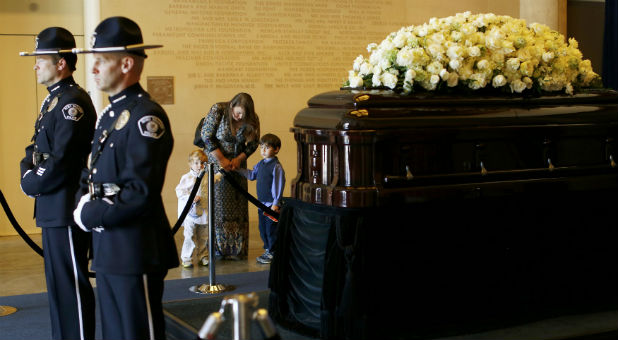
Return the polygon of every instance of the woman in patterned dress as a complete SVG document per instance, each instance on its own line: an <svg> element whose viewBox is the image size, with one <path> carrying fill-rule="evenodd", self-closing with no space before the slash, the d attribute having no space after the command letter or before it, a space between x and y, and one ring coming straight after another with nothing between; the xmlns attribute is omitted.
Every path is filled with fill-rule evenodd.
<svg viewBox="0 0 618 340"><path fill-rule="evenodd" d="M233 171L248 166L246 160L257 148L259 144L260 128L259 120L254 108L254 104L250 95L246 93L238 93L228 102L222 102L214 104L205 118L201 133L202 138L205 143L205 150L208 155L208 162L213 164L216 173L221 167L246 190L247 186L247 181L244 177ZM226 181L222 180L215 183L215 198L214 211L216 254L227 259L243 259L247 257L248 253L249 221L247 200Z"/></svg>

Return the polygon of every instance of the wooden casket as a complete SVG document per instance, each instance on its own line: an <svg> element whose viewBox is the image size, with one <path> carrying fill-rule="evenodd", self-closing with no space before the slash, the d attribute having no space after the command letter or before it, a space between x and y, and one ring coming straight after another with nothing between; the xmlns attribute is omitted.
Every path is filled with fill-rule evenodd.
<svg viewBox="0 0 618 340"><path fill-rule="evenodd" d="M297 173L291 184L291 197L282 210L275 260L271 267L271 313L277 321L326 338L428 338L471 333L556 317L618 309L618 104L618 92L607 90L590 90L571 95L524 96L458 95L419 93L404 96L387 90L342 90L318 94L295 116L293 131L297 145Z"/></svg>
<svg viewBox="0 0 618 340"><path fill-rule="evenodd" d="M298 174L291 184L291 196L302 201L339 207L364 207L383 206L403 200L409 202L453 195L481 195L483 191L491 191L495 183L510 181L509 185L532 179L556 179L564 181L578 181L579 177L594 175L615 177L618 152L618 98L616 92L600 91L577 94L527 98L520 96L505 97L449 96L430 93L402 96L389 91L360 91L349 90L324 93L310 99L308 106L296 115L292 130L297 142Z"/></svg>

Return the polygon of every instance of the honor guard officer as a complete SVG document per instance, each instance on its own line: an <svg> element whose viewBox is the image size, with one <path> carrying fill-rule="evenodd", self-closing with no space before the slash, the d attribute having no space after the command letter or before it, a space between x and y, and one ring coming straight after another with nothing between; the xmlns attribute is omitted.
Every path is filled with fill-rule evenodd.
<svg viewBox="0 0 618 340"><path fill-rule="evenodd" d="M72 213L76 205L76 197L81 171L86 163L96 119L96 112L88 94L76 84L72 76L77 58L70 50L75 47L74 36L67 30L60 27L49 27L37 34L35 52L20 52L21 56L35 56L35 69L38 83L47 86L49 94L43 102L36 122L32 144L26 148L26 156L21 162L21 186L24 193L35 198L35 213L36 223L42 230L44 261L53 339L94 339L94 293L88 278L88 252L91 236L75 226Z"/></svg>
<svg viewBox="0 0 618 340"><path fill-rule="evenodd" d="M164 278L168 270L179 265L177 251L168 219L165 213L161 195L168 161L173 145L173 138L168 117L162 107L150 98L139 82L146 56L145 49L161 47L161 45L144 45L140 28L136 23L126 17L112 17L102 21L95 29L92 48L88 50L74 50L75 53L94 53L94 64L92 71L97 88L109 95L110 104L101 115L96 127L88 168L82 179L87 185L74 213L75 220L83 229L92 231L94 256L91 268L95 271L102 324L103 339L165 339L165 331L161 300L163 292Z"/></svg>

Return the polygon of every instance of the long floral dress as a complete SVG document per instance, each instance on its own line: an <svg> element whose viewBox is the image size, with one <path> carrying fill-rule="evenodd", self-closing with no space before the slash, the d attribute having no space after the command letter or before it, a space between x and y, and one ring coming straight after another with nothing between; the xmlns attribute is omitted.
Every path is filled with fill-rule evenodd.
<svg viewBox="0 0 618 340"><path fill-rule="evenodd" d="M249 230L248 205L247 199L239 193L224 179L215 184L214 220L215 230L215 239L217 254L229 257L246 258L248 254ZM259 144L258 140L247 142L243 134L245 127L239 128L237 134L233 135L229 122L224 116L225 108L228 103L217 103L211 107L202 127L201 136L205 143L205 150L208 156L208 162L214 164L215 173L219 171L220 166L217 160L210 153L218 148L227 159L232 159L243 152L249 157L257 148ZM228 172L246 191L248 185L246 178L235 172ZM241 162L241 168L247 168L247 161Z"/></svg>

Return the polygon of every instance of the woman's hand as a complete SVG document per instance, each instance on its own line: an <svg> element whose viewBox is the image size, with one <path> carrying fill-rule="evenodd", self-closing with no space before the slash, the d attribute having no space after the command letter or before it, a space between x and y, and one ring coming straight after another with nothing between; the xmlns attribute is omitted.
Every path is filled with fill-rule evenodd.
<svg viewBox="0 0 618 340"><path fill-rule="evenodd" d="M243 152L236 157L230 161L232 169L232 170L236 170L241 168L241 165L244 160L246 160L246 154Z"/></svg>
<svg viewBox="0 0 618 340"><path fill-rule="evenodd" d="M211 154L217 160L221 168L222 168L226 171L231 171L233 170L232 165L229 159L226 158L223 154L220 149L216 149L212 151L211 150Z"/></svg>
<svg viewBox="0 0 618 340"><path fill-rule="evenodd" d="M228 159L224 157L220 159L219 158L219 163L220 167L224 169L226 171L230 171L234 170L232 166L232 162Z"/></svg>

